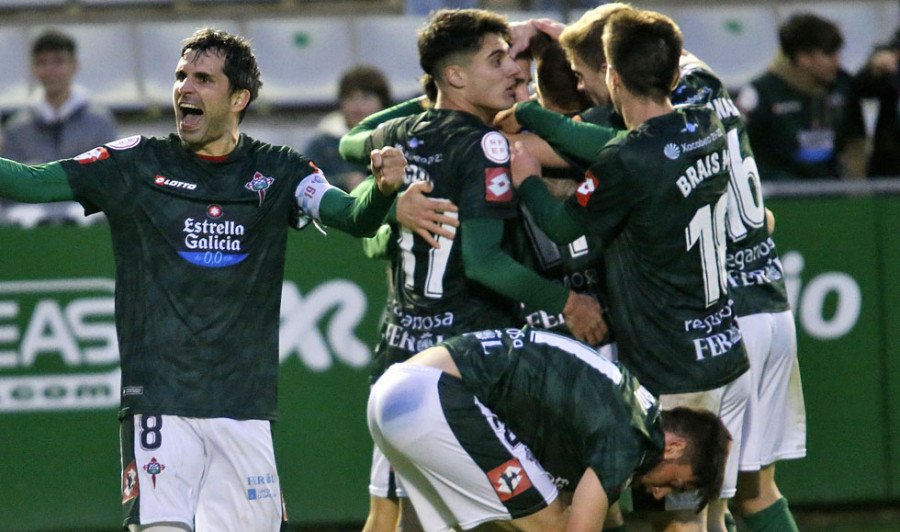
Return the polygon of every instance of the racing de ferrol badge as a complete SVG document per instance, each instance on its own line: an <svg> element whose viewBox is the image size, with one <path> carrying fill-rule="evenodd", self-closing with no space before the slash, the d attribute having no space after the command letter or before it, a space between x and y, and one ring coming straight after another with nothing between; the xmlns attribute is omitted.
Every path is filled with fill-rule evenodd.
<svg viewBox="0 0 900 532"><path fill-rule="evenodd" d="M259 205L261 206L265 198L266 190L274 183L275 178L265 176L257 171L251 180L244 185L247 190L258 193L259 197Z"/></svg>

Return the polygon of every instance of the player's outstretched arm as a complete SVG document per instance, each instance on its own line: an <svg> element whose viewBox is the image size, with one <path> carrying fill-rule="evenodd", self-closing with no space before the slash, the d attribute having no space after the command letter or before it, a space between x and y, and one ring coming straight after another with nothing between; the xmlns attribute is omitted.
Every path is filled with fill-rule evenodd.
<svg viewBox="0 0 900 532"><path fill-rule="evenodd" d="M419 96L370 115L362 120L340 139L339 152L342 158L354 164L365 165L369 164L369 152L367 148L367 143L373 131L382 123L392 119L420 113L424 111L424 96Z"/></svg>
<svg viewBox="0 0 900 532"><path fill-rule="evenodd" d="M405 173L406 160L401 151L395 148L388 147L372 151L371 158L374 177L369 182L375 185L366 187L361 191L352 195L328 184L321 174L310 174L297 187L296 195L302 214L356 237L369 237L374 236L383 223L396 197L396 192L402 184Z"/></svg>
<svg viewBox="0 0 900 532"><path fill-rule="evenodd" d="M73 200L74 196L64 170L58 162L31 166L22 164L11 160L0 158L0 197L14 201L28 203L43 203L60 201Z"/></svg>

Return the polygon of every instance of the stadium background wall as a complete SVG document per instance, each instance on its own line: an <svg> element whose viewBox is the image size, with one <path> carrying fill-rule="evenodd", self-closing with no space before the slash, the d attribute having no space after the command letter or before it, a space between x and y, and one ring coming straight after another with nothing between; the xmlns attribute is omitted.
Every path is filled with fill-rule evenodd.
<svg viewBox="0 0 900 532"><path fill-rule="evenodd" d="M0 531L114 529L118 526L117 370L115 344L111 343L113 262L106 225L85 227L0 228L3 253L0 257ZM859 195L845 198L781 198L768 201L778 220L776 234L798 323L799 347L809 423L808 458L780 465L779 484L794 504L897 501L900 496L900 344L893 332L900 330L900 235L889 229L900 227L900 196ZM299 524L357 522L365 518L370 447L364 409L367 392L367 364L385 294L384 266L365 259L357 242L332 230L326 237L311 229L290 237L281 336L280 420L273 429L290 523Z"/></svg>

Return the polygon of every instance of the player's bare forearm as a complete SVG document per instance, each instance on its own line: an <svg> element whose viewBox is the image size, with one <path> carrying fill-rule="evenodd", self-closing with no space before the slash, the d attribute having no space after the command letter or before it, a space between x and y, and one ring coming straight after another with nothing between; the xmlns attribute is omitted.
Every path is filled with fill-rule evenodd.
<svg viewBox="0 0 900 532"><path fill-rule="evenodd" d="M573 496L569 514L569 518L566 528L566 532L601 532L609 505L608 496L594 470L588 468L578 483Z"/></svg>

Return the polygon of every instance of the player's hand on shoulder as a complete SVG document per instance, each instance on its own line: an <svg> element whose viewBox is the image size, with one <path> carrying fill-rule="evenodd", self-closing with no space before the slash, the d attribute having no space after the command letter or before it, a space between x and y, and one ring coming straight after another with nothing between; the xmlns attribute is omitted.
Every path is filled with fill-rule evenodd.
<svg viewBox="0 0 900 532"><path fill-rule="evenodd" d="M608 328L602 316L602 310L596 299L587 295L570 292L568 300L563 310L566 324L575 338L589 345L597 345L605 339L608 333Z"/></svg>
<svg viewBox="0 0 900 532"><path fill-rule="evenodd" d="M496 114L493 121L493 125L504 133L513 134L517 133L521 130L521 126L517 121L515 113L516 106L515 105L507 109L502 110Z"/></svg>
<svg viewBox="0 0 900 532"><path fill-rule="evenodd" d="M537 159L529 152L523 141L515 141L511 147L510 154L510 167L514 186L518 188L525 179L534 175L541 176L541 166Z"/></svg>
<svg viewBox="0 0 900 532"><path fill-rule="evenodd" d="M438 198L431 198L425 195L433 191L433 184L428 181L419 181L411 185L398 197L396 212L397 221L405 227L417 234L434 248L441 248L436 236L453 240L455 232L448 227L459 227L458 217L445 214L458 212L458 207L449 200Z"/></svg>
<svg viewBox="0 0 900 532"><path fill-rule="evenodd" d="M379 189L384 195L390 195L399 190L403 183L405 175L406 164L407 162L401 150L393 147L385 147L377 150L373 150L370 154L371 166L374 178Z"/></svg>

